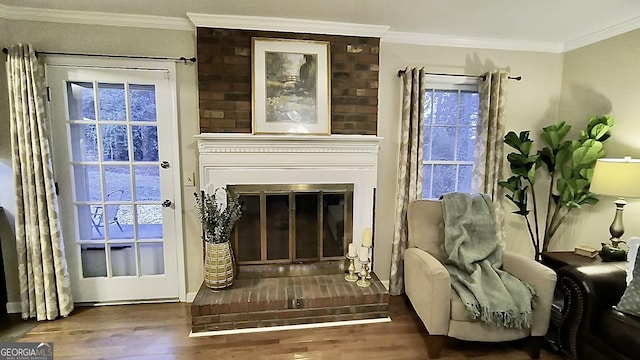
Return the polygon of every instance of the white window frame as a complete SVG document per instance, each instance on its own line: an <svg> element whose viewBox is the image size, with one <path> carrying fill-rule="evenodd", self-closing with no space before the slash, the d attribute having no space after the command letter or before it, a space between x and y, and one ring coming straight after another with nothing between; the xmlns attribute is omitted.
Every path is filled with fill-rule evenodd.
<svg viewBox="0 0 640 360"><path fill-rule="evenodd" d="M426 91L441 90L448 90L461 92L466 91L478 92L478 78L471 76L459 76L437 75L426 75ZM456 165L456 175L455 182L456 192L458 189L458 184L460 165L469 165L473 166L473 160L469 161L447 160L433 160L423 159L422 164L422 170L427 165ZM434 166L432 166L429 178L431 182L431 189L433 189L433 184L434 180L433 173ZM457 148L458 137L456 131L454 160L457 157L458 146ZM458 128L460 119L458 115L455 125L450 125L450 127ZM423 189L422 198L427 199L434 199L424 196L425 189ZM432 132L428 138L432 140ZM425 126L420 130L424 131ZM433 145L429 142L429 146ZM433 131L432 126L430 131Z"/></svg>

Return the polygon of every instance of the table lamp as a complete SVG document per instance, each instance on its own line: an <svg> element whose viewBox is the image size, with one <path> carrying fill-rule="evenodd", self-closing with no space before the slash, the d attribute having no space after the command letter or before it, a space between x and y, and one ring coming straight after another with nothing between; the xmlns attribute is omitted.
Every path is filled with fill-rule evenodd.
<svg viewBox="0 0 640 360"><path fill-rule="evenodd" d="M619 246L621 236L624 234L623 215L623 209L626 204L625 197L640 197L640 160L629 157L621 159L598 159L596 163L590 187L590 191L596 194L619 197L615 202L616 210L614 219L609 229L611 236L610 240L614 248Z"/></svg>

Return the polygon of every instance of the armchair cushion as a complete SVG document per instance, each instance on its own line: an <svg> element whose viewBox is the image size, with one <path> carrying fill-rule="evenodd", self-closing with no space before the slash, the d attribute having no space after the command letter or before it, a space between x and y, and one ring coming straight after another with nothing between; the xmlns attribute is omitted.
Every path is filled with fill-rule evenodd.
<svg viewBox="0 0 640 360"><path fill-rule="evenodd" d="M600 325L596 331L597 336L602 342L615 349L618 349L622 352L626 352L630 357L632 353L636 353L640 347L640 339L638 335L640 334L640 320L636 317L625 314L612 308L604 311L599 317L597 321ZM628 350L635 349L632 351Z"/></svg>

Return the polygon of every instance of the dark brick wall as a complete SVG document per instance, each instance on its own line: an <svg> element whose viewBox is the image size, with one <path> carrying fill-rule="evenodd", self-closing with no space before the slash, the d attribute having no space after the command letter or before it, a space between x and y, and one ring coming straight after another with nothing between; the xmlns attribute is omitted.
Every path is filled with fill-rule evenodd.
<svg viewBox="0 0 640 360"><path fill-rule="evenodd" d="M212 132L226 132L251 133L252 90L251 79L252 56L251 51L252 37L294 39L324 41L330 42L331 82L331 133L336 134L359 134L376 135L377 129L378 84L379 60L379 39L359 37L241 30L209 28L197 28L197 43L200 129L201 133Z"/></svg>

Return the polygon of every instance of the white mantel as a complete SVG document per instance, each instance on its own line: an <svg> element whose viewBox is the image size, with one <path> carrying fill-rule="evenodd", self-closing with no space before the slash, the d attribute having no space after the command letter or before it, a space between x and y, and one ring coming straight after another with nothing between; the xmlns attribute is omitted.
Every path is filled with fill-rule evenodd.
<svg viewBox="0 0 640 360"><path fill-rule="evenodd" d="M360 244L364 228L372 228L374 192L377 185L377 168L380 137L368 135L335 135L321 136L299 135L260 135L229 133L206 133L195 136L198 142L200 178L200 186L203 190L210 191L218 187L246 184L337 184L346 183L354 185L353 221L354 243Z"/></svg>

